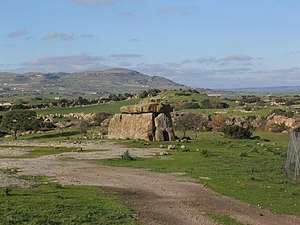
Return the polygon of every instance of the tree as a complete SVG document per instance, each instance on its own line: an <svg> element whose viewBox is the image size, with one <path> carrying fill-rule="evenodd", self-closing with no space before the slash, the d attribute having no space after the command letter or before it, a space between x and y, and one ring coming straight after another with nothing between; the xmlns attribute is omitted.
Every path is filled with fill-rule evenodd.
<svg viewBox="0 0 300 225"><path fill-rule="evenodd" d="M120 100L116 94L110 94L109 96L109 100L114 101L119 101Z"/></svg>
<svg viewBox="0 0 300 225"><path fill-rule="evenodd" d="M180 114L176 114L174 118L174 125L176 129L183 132L183 137L186 137L186 132L189 131L193 131L195 135L195 140L197 137L197 135L198 131L205 130L208 126L208 121L204 119L201 115L192 113L178 113Z"/></svg>
<svg viewBox="0 0 300 225"><path fill-rule="evenodd" d="M1 124L1 127L4 131L13 132L13 138L17 140L17 133L20 131L37 130L39 129L41 125L39 121L37 119L37 115L35 111L17 110L13 110L15 111L10 111L4 114Z"/></svg>
<svg viewBox="0 0 300 225"><path fill-rule="evenodd" d="M85 136L86 136L89 128L89 123L86 121L84 120L80 122L79 127L79 131Z"/></svg>

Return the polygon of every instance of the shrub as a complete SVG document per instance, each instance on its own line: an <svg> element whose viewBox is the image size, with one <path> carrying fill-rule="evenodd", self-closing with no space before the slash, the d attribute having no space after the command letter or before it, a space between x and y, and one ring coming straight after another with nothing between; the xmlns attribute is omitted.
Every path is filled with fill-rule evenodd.
<svg viewBox="0 0 300 225"><path fill-rule="evenodd" d="M123 160L131 161L135 159L130 155L130 154L128 150L126 150L121 156Z"/></svg>
<svg viewBox="0 0 300 225"><path fill-rule="evenodd" d="M225 137L240 139L247 139L251 138L252 132L250 127L245 128L238 126L225 126L224 128L223 126L222 132L224 133Z"/></svg>
<svg viewBox="0 0 300 225"><path fill-rule="evenodd" d="M7 196L11 195L11 193L14 188L10 186L8 187L4 187L3 190L5 196Z"/></svg>
<svg viewBox="0 0 300 225"><path fill-rule="evenodd" d="M245 152L241 152L240 155L240 157L248 157L247 153Z"/></svg>
<svg viewBox="0 0 300 225"><path fill-rule="evenodd" d="M209 157L209 151L205 149L204 148L201 152L202 156L207 157Z"/></svg>

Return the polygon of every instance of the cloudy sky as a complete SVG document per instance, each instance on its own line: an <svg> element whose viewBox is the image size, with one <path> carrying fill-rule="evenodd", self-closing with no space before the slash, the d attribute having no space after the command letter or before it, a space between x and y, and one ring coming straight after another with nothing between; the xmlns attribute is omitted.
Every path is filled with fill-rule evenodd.
<svg viewBox="0 0 300 225"><path fill-rule="evenodd" d="M57 72L92 71L115 67L123 67L136 70L145 74L163 76L178 82L195 87L216 88L225 88L261 86L279 86L300 85L300 0L135 0L0 0L0 71L27 72L31 71L50 72Z"/></svg>

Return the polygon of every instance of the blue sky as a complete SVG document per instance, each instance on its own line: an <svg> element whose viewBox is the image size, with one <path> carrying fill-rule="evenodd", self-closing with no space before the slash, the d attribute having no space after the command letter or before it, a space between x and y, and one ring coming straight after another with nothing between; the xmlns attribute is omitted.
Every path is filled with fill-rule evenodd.
<svg viewBox="0 0 300 225"><path fill-rule="evenodd" d="M68 72L98 70L115 67L123 67L136 70L145 74L163 76L172 80L195 87L216 88L221 88L300 85L300 0L295 0L0 0L0 71L27 72L31 71L48 72L55 72L59 71Z"/></svg>

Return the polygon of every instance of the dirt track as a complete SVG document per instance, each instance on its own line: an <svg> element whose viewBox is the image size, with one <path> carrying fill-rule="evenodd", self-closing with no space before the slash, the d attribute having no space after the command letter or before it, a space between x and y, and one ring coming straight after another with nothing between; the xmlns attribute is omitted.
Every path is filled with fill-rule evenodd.
<svg viewBox="0 0 300 225"><path fill-rule="evenodd" d="M85 160L60 160L60 158L69 157L73 157L79 159L106 158L119 156L127 148L111 143L102 143L101 147L97 142L98 149L105 149L107 151L82 153L74 152L29 159L0 159L0 168L9 168L16 167L22 170L21 174L32 175L40 175L55 176L58 182L67 185L92 185L104 187L107 190L120 192L127 196L131 205L135 210L137 216L140 221L146 224L161 224L184 225L203 224L207 225L216 224L206 217L205 212L210 211L220 214L225 214L245 224L290 225L300 224L300 218L272 214L269 211L258 208L227 197L222 196L198 184L193 183L191 179L178 174L166 174L156 173L146 170L141 170L125 168L118 168L95 164ZM155 152L162 151L159 149L130 149L130 151L141 156L151 155ZM0 175L0 184L3 183Z"/></svg>

